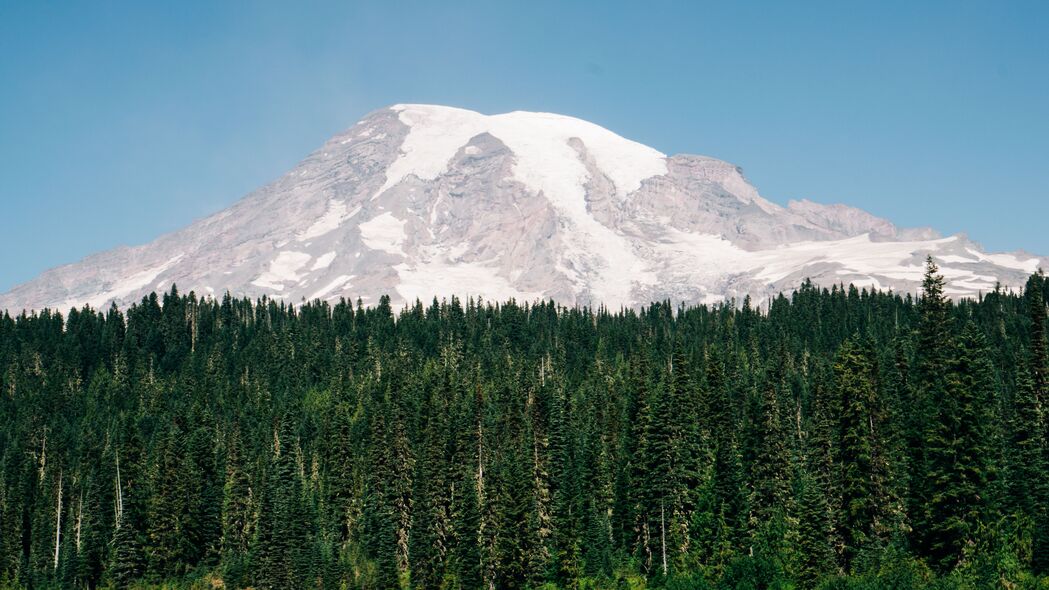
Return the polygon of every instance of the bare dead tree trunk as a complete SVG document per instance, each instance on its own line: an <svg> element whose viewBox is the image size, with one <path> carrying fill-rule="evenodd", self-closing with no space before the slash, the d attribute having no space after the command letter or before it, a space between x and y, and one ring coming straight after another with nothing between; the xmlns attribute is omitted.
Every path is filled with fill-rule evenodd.
<svg viewBox="0 0 1049 590"><path fill-rule="evenodd" d="M57 570L59 563L59 556L61 536L62 503L63 483L63 475L60 471L57 499L56 518L56 533L54 555L54 570Z"/></svg>
<svg viewBox="0 0 1049 590"><path fill-rule="evenodd" d="M81 549L81 535L83 515L83 490L81 490L80 497L78 503L78 512L76 525L75 542L77 553L80 553Z"/></svg>
<svg viewBox="0 0 1049 590"><path fill-rule="evenodd" d="M119 528L121 523L123 511L123 503L121 477L119 459L119 450L116 453L116 479L115 483L116 497L116 509L115 522L116 528Z"/></svg>
<svg viewBox="0 0 1049 590"><path fill-rule="evenodd" d="M39 470L38 479L42 481L46 472L46 464L47 442L47 429L45 426L44 430L41 451L39 462Z"/></svg>
<svg viewBox="0 0 1049 590"><path fill-rule="evenodd" d="M191 337L191 353L195 353L195 347L198 333L197 324L197 307L194 303L190 308Z"/></svg>
<svg viewBox="0 0 1049 590"><path fill-rule="evenodd" d="M661 501L661 534L662 556L662 568L664 577L666 576L668 571L666 550L665 525L665 510L663 501Z"/></svg>

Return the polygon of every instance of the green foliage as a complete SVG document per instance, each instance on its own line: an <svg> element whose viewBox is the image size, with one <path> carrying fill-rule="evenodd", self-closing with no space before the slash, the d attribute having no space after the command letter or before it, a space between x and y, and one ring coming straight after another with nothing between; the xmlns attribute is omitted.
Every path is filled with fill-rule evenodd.
<svg viewBox="0 0 1049 590"><path fill-rule="evenodd" d="M931 259L921 299L849 288L819 289L811 285L765 303L674 308L661 302L640 310L566 309L549 302L485 304L453 300L392 310L386 297L376 305L198 299L174 289L128 309L0 316L0 588L344 588L348 589L721 588L1044 588L1049 541L1044 276L1034 275L1022 295L996 291L976 301L949 302Z"/></svg>
<svg viewBox="0 0 1049 590"><path fill-rule="evenodd" d="M991 443L993 371L983 337L970 322L961 334L949 366L946 394L937 408L933 434L929 441L930 475L934 490L929 509L932 519L930 523L930 560L944 572L963 562L967 548L977 542L976 533L997 502L988 480L993 477L991 461L994 457Z"/></svg>

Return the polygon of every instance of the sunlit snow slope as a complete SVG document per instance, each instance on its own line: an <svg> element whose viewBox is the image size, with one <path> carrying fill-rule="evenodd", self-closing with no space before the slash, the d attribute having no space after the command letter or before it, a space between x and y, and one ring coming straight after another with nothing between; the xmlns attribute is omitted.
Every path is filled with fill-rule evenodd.
<svg viewBox="0 0 1049 590"><path fill-rule="evenodd" d="M115 249L53 270L0 296L0 308L11 310L131 304L153 290L168 290L173 284L202 296L265 296L286 301L356 299L372 304L384 293L399 303L458 295L489 300L552 298L563 304L604 304L612 308L662 300L710 303L750 295L757 300L798 287L807 277L821 285L845 284L915 293L927 254L940 263L951 296L969 296L994 289L996 284L1015 289L1047 259L1023 253L989 254L963 236L940 237L929 229L904 229L853 207L793 201L785 208L764 199L735 166L713 158L685 155L668 156L585 121L556 114L517 112L490 116L457 108L422 105L397 105L371 113L344 133L335 136L288 173L225 210L146 245Z"/></svg>

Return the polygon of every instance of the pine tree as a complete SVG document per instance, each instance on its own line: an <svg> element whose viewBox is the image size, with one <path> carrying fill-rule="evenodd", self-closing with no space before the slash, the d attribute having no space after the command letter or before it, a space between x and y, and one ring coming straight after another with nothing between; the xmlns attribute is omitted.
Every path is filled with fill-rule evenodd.
<svg viewBox="0 0 1049 590"><path fill-rule="evenodd" d="M934 521L930 510L933 493L931 471L932 467L927 442L934 436L933 425L945 394L949 352L951 347L950 304L944 294L945 280L930 255L926 261L926 269L922 286L923 292L918 304L919 320L916 342L917 357L914 366L912 402L905 431L908 449L910 481L907 506L911 522L911 540L919 555L929 555L931 541L929 533Z"/></svg>
<svg viewBox="0 0 1049 590"><path fill-rule="evenodd" d="M173 290L127 310L0 315L0 587L73 588L204 585L217 573L228 588L484 588L834 588L1027 587L1046 569L1049 494L1043 390L1045 329L1044 276L1033 276L1022 296L1001 288L978 300L947 301L932 263L923 298L808 285L791 297L774 297L767 306L673 307L665 301L639 310L567 309L551 304L432 303L405 307L396 318L387 298L378 307L237 300L201 301Z"/></svg>
<svg viewBox="0 0 1049 590"><path fill-rule="evenodd" d="M648 390L639 414L640 434L638 438L637 475L634 479L637 484L637 490L640 539L638 546L639 556L648 572L654 573L658 570L665 576L668 569L663 565L668 562L667 535L667 507L673 508L673 459L674 453L671 426L674 422L673 410L662 386Z"/></svg>
<svg viewBox="0 0 1049 590"><path fill-rule="evenodd" d="M1047 310L1044 289L1047 283L1046 278L1041 269L1029 278L1024 291L1030 323L1030 370L1035 391L1039 401L1044 407L1049 401L1049 343L1046 330Z"/></svg>
<svg viewBox="0 0 1049 590"><path fill-rule="evenodd" d="M481 495L482 457L480 453L482 446L480 420L480 397L463 391L457 397L456 425L453 431L456 436L453 466L456 465L455 476L450 488L451 519L449 559L449 570L452 580L452 586L458 590L464 590L483 587L483 573L480 540L482 532Z"/></svg>
<svg viewBox="0 0 1049 590"><path fill-rule="evenodd" d="M112 581L119 587L128 587L145 573L146 561L144 546L144 536L140 531L140 523L139 510L135 494L128 494L123 501L122 515L116 524L113 542L113 561L109 571Z"/></svg>
<svg viewBox="0 0 1049 590"><path fill-rule="evenodd" d="M75 533L76 559L75 579L77 584L90 589L99 585L105 569L108 543L106 541L102 499L106 494L108 483L98 476L94 476L83 485L82 492L78 505L77 528Z"/></svg>
<svg viewBox="0 0 1049 590"><path fill-rule="evenodd" d="M116 449L112 458L114 465L114 524L112 546L112 563L107 576L119 587L126 587L143 576L147 567L145 508L148 499L141 439L135 429L126 427L127 439ZM121 385L119 377L117 387Z"/></svg>
<svg viewBox="0 0 1049 590"><path fill-rule="evenodd" d="M195 545L185 550L191 564L214 565L220 556L223 529L222 522L222 509L223 497L222 478L216 462L215 426L213 417L203 404L195 404L189 414L186 432L186 448L187 456L183 464L182 482L186 485L189 511L188 528L193 533L187 541Z"/></svg>
<svg viewBox="0 0 1049 590"><path fill-rule="evenodd" d="M958 342L947 379L947 390L936 414L934 434L928 442L932 491L929 509L931 520L929 525L930 559L945 572L962 561L964 550L975 543L979 526L989 515L989 500L986 496L988 480L994 475L989 460L992 455L989 435L991 398L994 385L992 368L983 334L970 322L965 328Z"/></svg>
<svg viewBox="0 0 1049 590"><path fill-rule="evenodd" d="M414 503L410 552L412 586L419 588L438 588L443 578L448 548L449 487L444 480L450 468L446 456L447 451L445 418L448 414L446 394L451 392L444 391L430 397L426 413L429 417L424 428L421 457L417 464L413 495Z"/></svg>
<svg viewBox="0 0 1049 590"><path fill-rule="evenodd" d="M295 438L286 418L274 436L266 483L263 488L259 506L258 531L252 553L255 586L264 589L293 589L313 586L312 579L315 573L312 569L310 536L312 528L304 502L302 482L296 463L295 450Z"/></svg>
<svg viewBox="0 0 1049 590"><path fill-rule="evenodd" d="M1046 481L1045 455L1044 442L1041 436L1042 408L1035 393L1034 383L1028 367L1022 364L1018 369L1013 406L1008 426L1009 435L1007 443L1005 476L1007 480L1005 508L1025 526L1031 527L1033 560L1032 567L1036 572L1043 572L1048 558L1044 557L1049 548L1049 539L1045 538L1049 528L1048 517L1049 485Z"/></svg>
<svg viewBox="0 0 1049 590"><path fill-rule="evenodd" d="M1014 431L1014 436L1022 437L1023 441L1014 439L1016 446L1027 447L1018 451L1028 463L1028 475L1036 479L1027 480L1041 482L1030 494L1038 502L1038 508L1029 512L1033 525L1033 556L1032 567L1036 573L1049 573L1049 482L1049 436L1049 414L1046 410L1049 405L1049 342L1046 331L1047 309L1045 298L1046 277L1040 268L1027 282L1024 293L1030 324L1030 353L1028 360L1032 395L1022 401L1018 400L1016 410L1024 424ZM1040 436L1030 430L1031 422L1039 413L1041 421ZM1042 460L1033 462L1033 451L1035 446L1042 446Z"/></svg>
<svg viewBox="0 0 1049 590"><path fill-rule="evenodd" d="M254 501L252 485L245 462L239 427L235 427L229 437L226 448L226 470L222 506L222 533L221 550L224 567L224 578L227 584L238 585L247 583L247 560L254 529Z"/></svg>
<svg viewBox="0 0 1049 590"><path fill-rule="evenodd" d="M713 442L715 446L713 471L715 502L715 513L725 522L723 530L729 537L720 540L730 546L741 544L746 526L746 496L744 492L744 471L738 441L738 420L735 410L735 401L729 396L729 384L726 376L722 357L715 355L707 362L706 386L709 393L708 413Z"/></svg>
<svg viewBox="0 0 1049 590"><path fill-rule="evenodd" d="M774 577L778 577L786 565L796 532L796 522L792 516L796 511L791 487L793 458L791 436L785 420L783 404L784 395L780 390L780 385L769 383L763 389L764 393L759 402L760 413L756 427L757 434L754 458L751 469L751 491L749 501L751 508L749 527L750 535L748 552L756 557L757 562L777 572Z"/></svg>
<svg viewBox="0 0 1049 590"><path fill-rule="evenodd" d="M525 554L526 580L529 587L539 587L548 580L552 569L551 556L554 550L553 541L552 496L551 491L549 423L552 389L547 383L548 359L544 358L539 361L538 371L531 376L526 404L526 419L523 443L529 447L524 450L529 456L530 461L526 460L530 468L529 496L532 504L527 512L526 537L528 541ZM550 381L554 381L552 374Z"/></svg>
<svg viewBox="0 0 1049 590"><path fill-rule="evenodd" d="M682 341L677 341L673 349L668 369L669 405L672 409L671 444L673 450L671 482L672 490L672 506L668 506L673 516L673 552L676 559L685 558L697 540L689 529L699 502L698 495L706 484L704 474L710 461L705 433L700 429L702 414L699 388L695 381Z"/></svg>
<svg viewBox="0 0 1049 590"><path fill-rule="evenodd" d="M768 522L777 515L783 515L791 494L790 484L791 480L790 466L791 456L790 435L784 420L781 393L776 385L769 384L765 388L760 403L760 413L755 458L752 468L752 488L750 502L752 509L751 517L753 530L762 523Z"/></svg>
<svg viewBox="0 0 1049 590"><path fill-rule="evenodd" d="M802 464L798 475L796 489L799 526L797 554L801 557L797 573L799 581L804 588L814 588L821 579L835 570L835 559L826 490L822 486L819 478L814 475L809 459Z"/></svg>
<svg viewBox="0 0 1049 590"><path fill-rule="evenodd" d="M874 464L877 432L875 421L876 391L873 370L865 349L850 339L840 347L834 369L840 415L838 432L839 440L837 456L841 470L840 483L842 514L839 528L844 545L844 561L847 569L859 552L867 547L875 537L875 524L878 510L875 486L878 485Z"/></svg>
<svg viewBox="0 0 1049 590"><path fill-rule="evenodd" d="M489 474L488 499L492 512L491 526L492 544L491 556L494 575L492 581L494 587L512 590L524 587L527 567L525 548L528 540L524 536L527 526L529 478L526 470L527 462L513 449L504 448L492 465Z"/></svg>
<svg viewBox="0 0 1049 590"><path fill-rule="evenodd" d="M171 425L162 444L158 450L159 458L153 474L154 480L148 519L149 557L150 570L155 578L161 579L166 575L180 575L195 566L201 556L202 540L200 529L202 516L200 508L204 501L200 494L203 477L187 451L185 434L179 426Z"/></svg>
<svg viewBox="0 0 1049 590"><path fill-rule="evenodd" d="M455 588L462 590L482 587L481 557L479 544L480 524L481 519L477 491L477 482L468 466L457 486L458 492L453 487L453 535L454 543L450 554L452 558L451 570L455 581Z"/></svg>

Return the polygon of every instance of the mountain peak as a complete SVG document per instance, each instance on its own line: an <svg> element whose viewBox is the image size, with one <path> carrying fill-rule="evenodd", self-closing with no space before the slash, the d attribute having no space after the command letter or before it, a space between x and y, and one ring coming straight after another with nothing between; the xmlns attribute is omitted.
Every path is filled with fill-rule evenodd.
<svg viewBox="0 0 1049 590"><path fill-rule="evenodd" d="M612 181L617 191L624 195L637 189L645 178L666 173L665 155L651 148L621 137L599 126L580 119L555 114L520 111L496 115L486 115L463 109L429 105L396 105L390 108L410 130L401 147L402 156L396 160L388 171L382 190L390 188L410 173L428 181L441 173L457 150L482 133L487 133L498 139L515 154L514 177L533 189L559 198L580 200L580 192L589 176L572 140L580 142L593 158L595 166Z"/></svg>
<svg viewBox="0 0 1049 590"><path fill-rule="evenodd" d="M844 283L914 292L919 286L925 255L933 255L942 266L951 296L974 295L1000 284L1017 288L1046 259L1022 254L989 254L962 236L940 238L929 230L899 230L890 222L850 206L794 201L784 208L763 198L735 165L706 156L667 155L579 118L522 111L490 115L453 107L401 104L375 111L326 143L286 174L223 211L145 245L99 253L79 263L58 267L0 297L0 309L15 310L132 303L151 291L175 284L204 296L224 293L286 300L356 298L371 302L388 293L396 303L456 295L498 300L552 298L564 304L637 305L668 298L677 302L713 302L750 295L758 300L797 287L806 277L821 285Z"/></svg>

